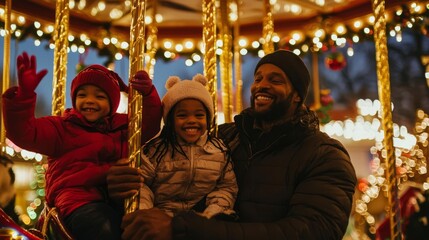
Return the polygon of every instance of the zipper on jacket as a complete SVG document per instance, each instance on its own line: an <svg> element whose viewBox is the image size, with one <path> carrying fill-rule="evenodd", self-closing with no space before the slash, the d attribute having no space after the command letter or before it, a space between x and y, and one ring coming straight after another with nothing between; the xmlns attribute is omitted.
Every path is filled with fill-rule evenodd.
<svg viewBox="0 0 429 240"><path fill-rule="evenodd" d="M278 142L280 138L276 140L270 144L270 145L263 149L253 154L252 153L250 157L249 158L249 159L250 160L254 158L258 155L260 155L264 152L269 150L271 147L272 146L277 142ZM250 164L250 162L252 161L249 161L249 166ZM251 148L251 146L248 147ZM249 145L251 145L250 143Z"/></svg>
<svg viewBox="0 0 429 240"><path fill-rule="evenodd" d="M195 168L194 159L194 145L193 147L191 144L189 153L190 167L190 177L187 185L185 189L184 193L183 195L185 199L187 194L187 193L191 184L192 184L195 173L194 168Z"/></svg>
<svg viewBox="0 0 429 240"><path fill-rule="evenodd" d="M266 151L271 148L271 146L275 144L278 140L284 136L284 135L281 136L273 142L271 142L271 144L265 148L255 153L253 153L253 151L251 141L251 137L247 130L244 126L246 126L245 123L244 116L241 120L241 128L243 131L247 139L248 144L247 145L247 150L249 154L249 157L247 162L246 167L249 168L254 158L258 155ZM240 134L240 131L238 131L238 134Z"/></svg>
<svg viewBox="0 0 429 240"><path fill-rule="evenodd" d="M251 138L246 128L242 127L243 131L244 132L247 139L248 144L248 149L249 155L250 155L248 160L247 167L249 167L250 166L252 161L255 157L256 156L266 151L271 148L274 144L280 140L284 135L281 136L274 141L269 145L263 149L255 153L253 153L253 151L251 143ZM242 126L246 126L244 124L244 120L243 118Z"/></svg>

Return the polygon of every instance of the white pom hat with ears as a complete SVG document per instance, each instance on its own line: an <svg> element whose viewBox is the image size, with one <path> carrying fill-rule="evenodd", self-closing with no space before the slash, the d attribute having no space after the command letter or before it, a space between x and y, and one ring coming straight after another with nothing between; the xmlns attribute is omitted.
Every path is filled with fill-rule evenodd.
<svg viewBox="0 0 429 240"><path fill-rule="evenodd" d="M203 75L197 74L190 80L182 80L177 76L170 76L167 80L165 86L167 91L162 100L163 111L163 115L164 123L167 119L168 114L175 104L184 99L196 99L202 102L207 108L209 112L209 119L213 119L214 115L214 108L212 99L210 94L206 86L208 81Z"/></svg>

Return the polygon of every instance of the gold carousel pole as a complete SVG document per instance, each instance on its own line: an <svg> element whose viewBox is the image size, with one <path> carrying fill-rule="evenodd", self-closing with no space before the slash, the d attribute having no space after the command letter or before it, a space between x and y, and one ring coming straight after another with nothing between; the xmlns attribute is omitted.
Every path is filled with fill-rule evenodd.
<svg viewBox="0 0 429 240"><path fill-rule="evenodd" d="M320 108L321 107L320 98L320 89L319 70L318 55L316 51L312 52L312 66L313 72L312 70L313 76L313 92L314 100L313 109L316 110Z"/></svg>
<svg viewBox="0 0 429 240"><path fill-rule="evenodd" d="M242 93L242 89L243 85L241 67L242 63L241 62L241 58L239 42L240 30L240 6L242 2L241 0L233 0L236 5L235 13L237 18L235 22L234 23L233 31L234 41L234 66L236 86L235 110L236 114L241 112L243 108Z"/></svg>
<svg viewBox="0 0 429 240"><path fill-rule="evenodd" d="M215 124L217 117L217 96L216 92L217 88L217 80L216 73L217 75L216 62L216 31L216 0L203 0L203 4L202 8L203 12L203 34L204 52L205 50L204 59L204 75L208 81L208 89L211 95L214 105L214 114L215 112L214 120L212 126L212 133L217 136L217 124Z"/></svg>
<svg viewBox="0 0 429 240"><path fill-rule="evenodd" d="M390 93L390 82L386 34L385 7L385 0L372 0L372 5L375 19L374 26L374 33L376 52L377 75L378 81L378 91L382 109L382 123L384 131L384 138L383 142L386 150L386 171L388 202L388 213L390 221L390 239L402 239L400 219L401 220L398 197L398 182L396 176L396 160L393 142L393 128Z"/></svg>
<svg viewBox="0 0 429 240"><path fill-rule="evenodd" d="M147 46L146 51L146 64L145 69L148 73L149 75L153 77L154 73L154 66L156 62L155 53L156 55L157 49L157 34L158 32L156 20L157 6L157 0L150 0L150 5L152 6L152 10L151 15L152 21L148 26L148 37L146 43Z"/></svg>
<svg viewBox="0 0 429 240"><path fill-rule="evenodd" d="M5 29L4 44L3 69L3 79L1 82L2 86L1 88L3 93L9 88L10 78L10 53L11 31L11 4L12 0L5 0L5 10L4 14L5 18L4 31ZM6 134L2 114L3 114L2 109L2 101L0 98L0 141L2 153L5 151L6 143Z"/></svg>
<svg viewBox="0 0 429 240"><path fill-rule="evenodd" d="M131 10L131 15L132 17L130 29L130 38L129 57L130 61L129 70L129 76L130 78L138 71L144 68L145 27L146 1L133 0ZM129 157L130 161L129 166L136 168L140 166L141 159L140 155L141 135L141 118L143 109L142 108L142 95L130 87L128 99L128 117L129 121L128 130L128 137ZM125 213L131 213L138 209L139 203L139 193L130 198L125 200Z"/></svg>
<svg viewBox="0 0 429 240"><path fill-rule="evenodd" d="M64 110L65 106L66 77L67 69L67 52L68 44L69 22L69 0L58 0L56 4L56 9L55 28L53 37L55 45L54 52L53 82L52 105L52 115L57 116L61 116Z"/></svg>
<svg viewBox="0 0 429 240"><path fill-rule="evenodd" d="M222 108L224 115L225 122L232 122L232 105L231 101L232 85L232 54L231 50L232 46L232 37L229 18L230 12L229 8L230 2L229 0L220 0L220 14L221 20L220 33L223 44L222 47L222 53L220 57L221 74L222 96Z"/></svg>
<svg viewBox="0 0 429 240"><path fill-rule="evenodd" d="M274 51L274 45L272 39L274 32L274 26L272 12L272 6L270 2L270 0L264 0L264 12L265 14L263 20L263 40L264 38L263 46L263 50L265 54L268 54Z"/></svg>

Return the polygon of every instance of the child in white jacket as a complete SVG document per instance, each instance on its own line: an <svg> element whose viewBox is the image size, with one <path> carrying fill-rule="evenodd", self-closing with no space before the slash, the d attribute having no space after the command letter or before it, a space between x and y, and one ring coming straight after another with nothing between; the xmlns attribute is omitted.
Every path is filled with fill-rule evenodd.
<svg viewBox="0 0 429 240"><path fill-rule="evenodd" d="M151 140L142 149L142 169L145 183L140 192L140 209L145 209L156 207L161 209L171 216L181 211L186 211L191 209L206 196L206 208L201 214L206 217L210 218L220 213L228 215L232 213L238 189L235 177L227 148L220 139L210 136L209 131L214 118L214 108L210 94L205 87L207 79L198 73L193 79L180 81L178 77L170 76L166 83L167 92L162 100L164 125L159 135Z"/></svg>

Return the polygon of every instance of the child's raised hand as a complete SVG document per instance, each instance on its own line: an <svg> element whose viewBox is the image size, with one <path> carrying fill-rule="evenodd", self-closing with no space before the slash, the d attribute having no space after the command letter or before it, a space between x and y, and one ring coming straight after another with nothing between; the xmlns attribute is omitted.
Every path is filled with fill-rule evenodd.
<svg viewBox="0 0 429 240"><path fill-rule="evenodd" d="M18 56L17 61L18 78L18 82L19 86L17 95L23 96L27 96L33 94L36 88L42 79L47 73L47 69L43 69L38 73L36 73L37 64L36 63L36 58L33 54L30 58L26 52L23 52L23 54Z"/></svg>
<svg viewBox="0 0 429 240"><path fill-rule="evenodd" d="M137 71L134 76L130 79L130 86L144 96L146 96L150 94L154 86L151 79L146 71L140 70L141 71Z"/></svg>

